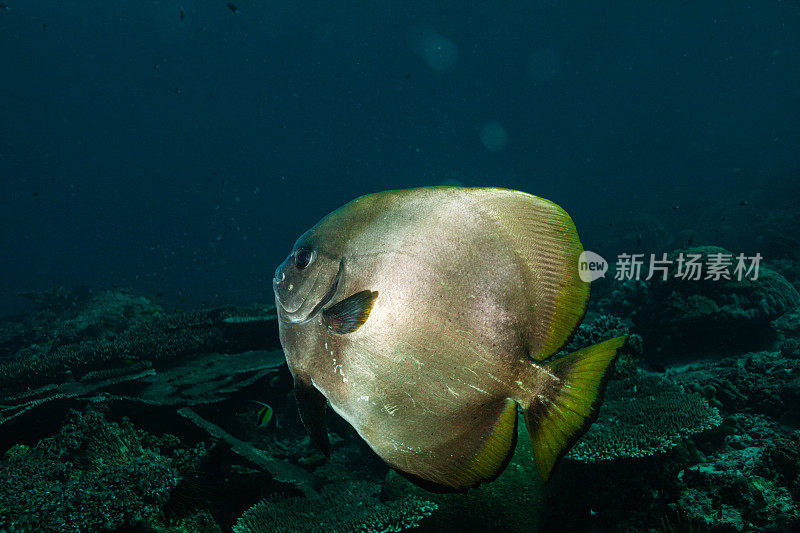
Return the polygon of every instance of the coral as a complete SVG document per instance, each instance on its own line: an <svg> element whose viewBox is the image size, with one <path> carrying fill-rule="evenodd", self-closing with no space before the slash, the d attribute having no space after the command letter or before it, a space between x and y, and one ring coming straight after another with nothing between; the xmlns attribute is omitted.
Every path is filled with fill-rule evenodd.
<svg viewBox="0 0 800 533"><path fill-rule="evenodd" d="M800 290L800 257L796 260L786 259L772 259L770 262L770 266L792 283L799 292ZM794 253L797 253L796 248Z"/></svg>
<svg viewBox="0 0 800 533"><path fill-rule="evenodd" d="M739 281L733 274L729 280L684 280L677 277L677 258L679 254L698 254L704 264L715 254L730 254L724 248L710 246L676 250L667 256L672 261L666 281L659 276L647 281L626 281L617 291L615 298L622 299L618 306L634 323L636 331L642 335L649 351L670 356L689 352L760 349L768 346L774 337L774 329L770 322L800 306L800 294L781 274L761 265L756 281L744 277Z"/></svg>
<svg viewBox="0 0 800 533"><path fill-rule="evenodd" d="M780 349L781 354L784 358L791 359L800 359L800 340L796 339L788 339L781 344Z"/></svg>
<svg viewBox="0 0 800 533"><path fill-rule="evenodd" d="M56 401L79 397L86 397L97 392L108 388L154 375L155 371L146 367L135 366L129 369L125 373L107 372L99 372L92 375L88 374L80 381L71 381L58 385L51 384L2 399L4 404L0 405L0 426L32 411Z"/></svg>
<svg viewBox="0 0 800 533"><path fill-rule="evenodd" d="M570 459L588 462L605 461L622 458L639 458L662 453L677 446L683 439L719 425L722 420L717 410L709 405L699 394L688 394L680 387L661 377L638 372L623 380L613 380L609 382L603 403L597 420L566 456Z"/></svg>
<svg viewBox="0 0 800 533"><path fill-rule="evenodd" d="M0 364L0 396L49 383L57 383L95 371L127 366L142 361L161 362L190 355L218 352L223 353L236 353L278 346L277 329L273 315L235 308L228 308L172 315L154 314L147 320L132 321L132 325L121 333L94 340L86 340L64 344L52 343L47 346L31 346L23 355Z"/></svg>
<svg viewBox="0 0 800 533"><path fill-rule="evenodd" d="M677 502L671 506L689 517L714 528L735 531L796 531L800 526L800 507L791 491L796 489L797 459L800 454L800 432L788 435L774 423L759 415L735 415L732 420L739 430L728 436L724 448L709 455L708 461L685 468L677 475L684 487Z"/></svg>
<svg viewBox="0 0 800 533"><path fill-rule="evenodd" d="M736 412L748 408L747 394L756 393L760 383L772 381L791 382L797 379L777 354L767 352L700 364L693 367L677 367L668 371L664 379L682 384L687 391L683 396L693 402L699 393L705 395L726 414L719 426L684 439L668 452L627 461L625 454L612 461L584 462L569 460L560 465L549 485L560 494L549 502L544 530L639 532L669 531L672 526L679 530L742 532L759 531L798 531L798 503L800 494L800 433L764 415ZM618 398L641 392L658 397L662 385L644 387L636 380L611 381L600 418L576 448L592 439L594 431L607 425L620 433L613 436L615 440L627 441L626 432L638 433L642 429L608 420L604 410L614 407L615 388L629 386ZM773 391L756 402L757 409L777 418L781 408L787 413L795 411L794 404L778 402L777 408L771 408L769 397L776 398ZM748 386L742 392L730 393L718 379L731 373ZM653 423L645 416L639 423L645 427ZM665 390L678 395L676 384ZM675 516L666 523L660 521L663 516Z"/></svg>
<svg viewBox="0 0 800 533"><path fill-rule="evenodd" d="M786 313L774 322L774 325L782 341L793 339L800 339L800 308L796 311Z"/></svg>
<svg viewBox="0 0 800 533"><path fill-rule="evenodd" d="M165 524L153 523L153 533L221 533L223 531L214 519L208 510L201 510L182 518L169 521Z"/></svg>
<svg viewBox="0 0 800 533"><path fill-rule="evenodd" d="M626 344L619 350L618 357L612 376L619 378L635 373L638 363L643 351L642 338L636 334L632 334L627 324L619 317L608 314L601 314L592 320L588 320L581 324L575 332L572 338L562 350L561 354L570 353L618 336L629 336Z"/></svg>
<svg viewBox="0 0 800 533"><path fill-rule="evenodd" d="M155 370L149 361L142 361L121 367L88 372L78 380L71 379L59 384L52 384L6 397L0 396L0 426L35 409L47 406L52 402L72 398L86 398L101 391L109 393L108 398L152 405L192 405L214 403L222 400L239 390L276 373L285 360L282 351L251 351L233 354L210 353L174 361L172 367Z"/></svg>
<svg viewBox="0 0 800 533"><path fill-rule="evenodd" d="M707 533L709 529L706 524L702 521L688 517L684 514L680 513L674 513L674 515L662 517L659 527L659 533Z"/></svg>
<svg viewBox="0 0 800 533"><path fill-rule="evenodd" d="M76 343L91 339L103 340L122 333L130 328L132 324L142 323L164 314L162 310L143 296L120 290L107 290L91 297L85 304L73 307L76 313L67 313L56 320L50 330L49 340L55 345L63 345Z"/></svg>
<svg viewBox="0 0 800 533"><path fill-rule="evenodd" d="M210 324L201 323L193 327L173 327L174 322L182 323L183 316L152 320L135 326L113 340L84 341L79 343L56 346L30 354L26 357L0 365L0 388L12 393L19 388L61 381L68 376L67 371L77 376L87 372L128 364L133 361L152 360L169 357L178 357L192 353L213 351L224 344L219 331Z"/></svg>
<svg viewBox="0 0 800 533"><path fill-rule="evenodd" d="M250 444L235 437L216 425L203 418L187 406L178 411L180 415L184 417L216 439L222 440L230 447L232 451L263 471L268 472L276 480L294 487L301 491L307 496L316 498L317 494L312 485L312 479L310 474L301 468L290 463L278 460L255 448Z"/></svg>
<svg viewBox="0 0 800 533"><path fill-rule="evenodd" d="M191 405L215 403L228 397L237 391L277 373L279 367L285 363L285 356L281 350L268 351L256 350L239 353L216 353L202 354L176 361L170 368L162 368L158 372L138 380L135 386L128 386L124 395L115 395L116 398L147 403L153 405Z"/></svg>
<svg viewBox="0 0 800 533"><path fill-rule="evenodd" d="M120 424L108 422L98 410L90 410L84 413L73 411L57 435L40 441L31 447L19 443L9 449L0 463L0 531L99 531L139 525L156 519L180 478L170 458L160 454L158 450L143 445L144 434L125 421Z"/></svg>
<svg viewBox="0 0 800 533"><path fill-rule="evenodd" d="M233 529L234 533L326 533L330 532L345 533L372 533L397 532L413 527L436 510L437 506L432 502L411 496L397 500L382 502L378 499L380 485L367 482L349 482L327 485L317 498L269 498L248 509L237 522Z"/></svg>
<svg viewBox="0 0 800 533"><path fill-rule="evenodd" d="M310 472L262 452L188 410L178 414L176 407L229 403L212 411L236 409L264 393L261 384L268 385L270 395L287 395L291 380L279 380L279 369L285 368L285 358L280 350L274 313L268 307L224 308L170 315L147 305L146 299L115 291L78 298L58 290L57 305L48 306L32 317L4 321L0 343L15 348L14 356L0 359L0 446L11 446L7 460L0 467L0 531L15 530L91 531L122 528L164 531L220 531L209 511L208 495L220 499L228 488L245 489L261 496L263 490L301 491L314 496ZM133 428L130 423L108 424L95 411L73 416L55 436L27 449L16 443L33 442L56 431L56 425L69 408L99 402L117 414L126 413L149 428L175 427L188 430L188 438L225 441L217 449L214 463L200 465L191 450L182 450L178 438L154 437ZM228 461L243 457L258 467L255 474L239 474ZM26 499L49 513L47 520L24 507ZM82 443L80 450L70 446L67 432ZM46 492L63 495L42 504ZM258 489L248 485L256 479L267 482ZM189 413L188 419L203 431L194 431L184 417ZM28 327L32 333L20 335Z"/></svg>
<svg viewBox="0 0 800 533"><path fill-rule="evenodd" d="M16 321L8 320L0 324L0 352L13 355L13 359L23 359L30 350L19 352L35 345L37 351L46 351L58 346L93 340L108 340L130 328L134 324L150 320L163 314L161 309L142 296L120 290L109 290L96 293L86 288L70 291L62 287L51 291L24 294L36 304L38 310L33 316L17 317Z"/></svg>
<svg viewBox="0 0 800 533"><path fill-rule="evenodd" d="M243 514L235 531L394 531L419 525L419 530L535 531L545 519L544 530L609 531L786 531L798 529L800 490L800 433L787 428L799 421L796 406L800 401L800 313L788 312L765 327L778 332L775 350L672 368L659 376L638 370L643 345L636 322L608 314L589 314L565 349L571 351L619 335L628 335L596 422L555 470L547 486L540 481L524 425L520 424L517 452L498 479L459 495L428 493L388 470L348 424L331 412L328 423L335 454L328 460L314 453L296 414L290 376L278 347L274 313L269 308L224 308L170 316L132 295L113 291L75 296L58 290L37 317L0 323L0 351L12 346L9 356L0 358L0 444L10 448L0 463L0 531L100 531L109 529L211 533L227 529L249 504L265 499ZM46 439L68 408L105 401L116 421L125 414L152 431L180 428L181 438L146 433L125 420L113 424L93 407L83 413L73 412L55 436ZM267 401L279 416L280 427L264 429L255 422L251 400ZM750 298L732 291L714 305L753 309ZM652 298L654 294L631 283L629 295ZM691 338L674 339L675 331L663 346L675 347ZM654 305L633 298L631 311Z"/></svg>
<svg viewBox="0 0 800 533"><path fill-rule="evenodd" d="M624 320L616 316L608 314L602 314L591 320L587 320L579 326L569 343L564 348L564 352L569 353L593 345L611 338L630 334L630 328L625 324Z"/></svg>
<svg viewBox="0 0 800 533"><path fill-rule="evenodd" d="M729 412L740 412L761 413L790 422L799 420L795 407L800 401L800 359L785 356L780 352L754 352L737 357L695 364L675 375L675 379L687 389L701 394L713 404Z"/></svg>

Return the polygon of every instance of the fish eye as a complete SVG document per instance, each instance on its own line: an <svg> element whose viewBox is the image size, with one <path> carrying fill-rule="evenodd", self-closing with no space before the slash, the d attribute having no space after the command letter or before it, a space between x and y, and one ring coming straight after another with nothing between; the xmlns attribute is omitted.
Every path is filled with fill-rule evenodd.
<svg viewBox="0 0 800 533"><path fill-rule="evenodd" d="M314 258L315 254L313 251L306 248L301 248L296 251L294 258L294 262L295 266L299 269L303 269L310 265Z"/></svg>

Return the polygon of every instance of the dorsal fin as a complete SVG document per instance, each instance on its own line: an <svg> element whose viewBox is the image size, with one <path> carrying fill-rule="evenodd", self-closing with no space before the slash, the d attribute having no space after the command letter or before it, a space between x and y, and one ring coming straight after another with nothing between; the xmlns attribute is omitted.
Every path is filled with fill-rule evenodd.
<svg viewBox="0 0 800 533"><path fill-rule="evenodd" d="M583 250L572 219L561 207L547 200L519 191L491 188L472 189L486 215L493 219L502 235L521 261L523 272L531 289L532 306L535 317L531 339L531 357L537 360L543 360L557 352L569 339L583 318L589 295L589 283L580 279L578 265L579 257Z"/></svg>

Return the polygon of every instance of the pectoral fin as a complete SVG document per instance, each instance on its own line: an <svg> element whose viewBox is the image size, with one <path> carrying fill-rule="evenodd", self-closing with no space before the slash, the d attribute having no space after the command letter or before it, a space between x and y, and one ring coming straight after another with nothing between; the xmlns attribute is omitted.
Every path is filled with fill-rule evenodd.
<svg viewBox="0 0 800 533"><path fill-rule="evenodd" d="M364 290L354 294L347 298L322 311L322 318L325 325L333 332L339 334L346 334L354 332L366 322L372 309L374 302L378 295L377 291Z"/></svg>
<svg viewBox="0 0 800 533"><path fill-rule="evenodd" d="M320 392L311 384L295 379L294 384L294 389L301 420L305 427L313 444L327 456L331 454L331 448L325 422L325 413L327 406L327 401L324 395Z"/></svg>

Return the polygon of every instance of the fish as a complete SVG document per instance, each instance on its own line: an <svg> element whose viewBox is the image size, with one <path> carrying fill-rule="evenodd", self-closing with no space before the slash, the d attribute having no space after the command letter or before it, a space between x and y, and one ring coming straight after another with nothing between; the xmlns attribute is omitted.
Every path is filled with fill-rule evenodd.
<svg viewBox="0 0 800 533"><path fill-rule="evenodd" d="M359 197L329 214L298 238L288 256L276 269L273 280L280 339L293 380L300 417L314 445L327 455L332 452L324 419L327 405L347 421L380 458L402 475L423 488L437 492L462 492L497 478L511 460L516 444L519 407L531 441L539 475L547 481L557 463L595 421L609 375L625 337L619 337L555 358L582 320L589 296L589 283L580 280L578 264L583 247L570 216L556 204L528 193L506 189L441 186L387 191Z"/></svg>
<svg viewBox="0 0 800 533"><path fill-rule="evenodd" d="M274 418L277 427L277 420L274 416L274 411L271 406L265 403L255 400L251 400L252 402L262 406L256 413L257 421L258 425L262 427L268 427Z"/></svg>
<svg viewBox="0 0 800 533"><path fill-rule="evenodd" d="M227 2L226 5L231 12L235 14L237 14L239 13L239 9L236 5L231 2Z"/></svg>

